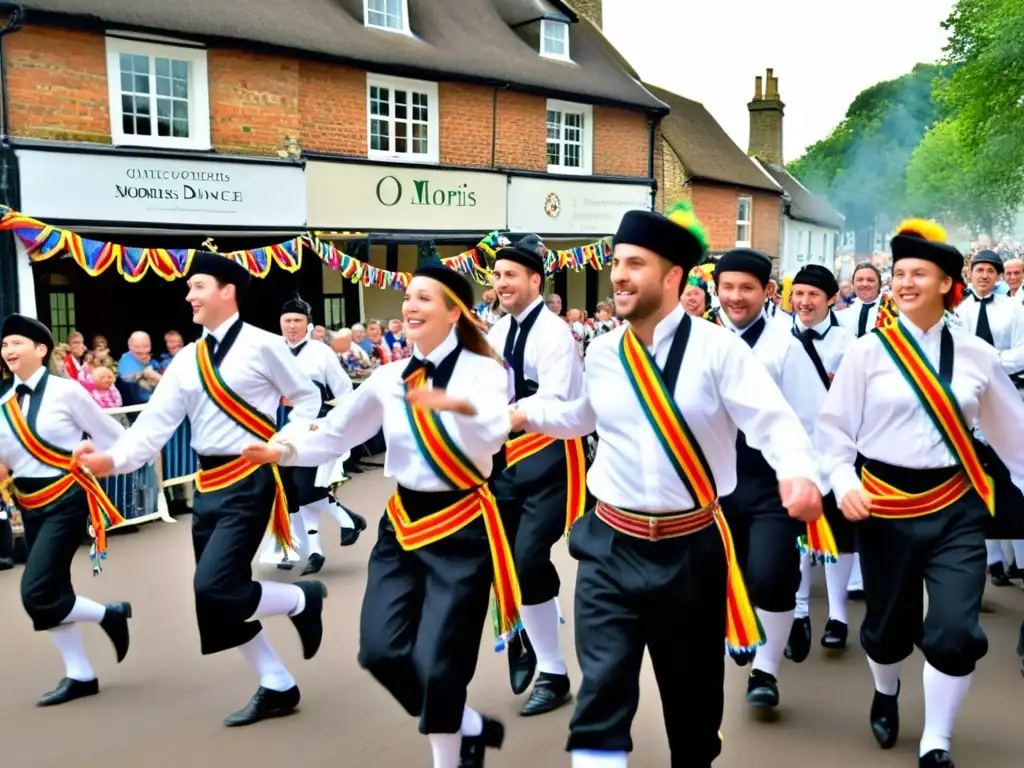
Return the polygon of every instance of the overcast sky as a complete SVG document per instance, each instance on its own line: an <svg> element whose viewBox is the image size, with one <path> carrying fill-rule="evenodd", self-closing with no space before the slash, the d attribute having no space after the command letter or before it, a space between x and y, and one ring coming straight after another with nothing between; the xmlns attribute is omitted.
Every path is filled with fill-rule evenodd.
<svg viewBox="0 0 1024 768"><path fill-rule="evenodd" d="M807 146L823 138L841 121L850 102L864 87L908 73L915 63L940 59L947 35L940 25L950 13L955 0L859 0L853 4L836 0L604 0L604 32L646 81L703 103L741 148L746 149L749 129L746 105L754 94L754 78L771 66L779 80L780 95L786 106L784 149L786 162L799 157Z"/></svg>

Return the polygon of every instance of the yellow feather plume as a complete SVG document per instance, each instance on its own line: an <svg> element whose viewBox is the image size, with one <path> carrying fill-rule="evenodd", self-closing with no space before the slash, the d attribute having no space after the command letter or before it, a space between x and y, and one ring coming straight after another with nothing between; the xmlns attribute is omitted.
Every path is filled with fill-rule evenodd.
<svg viewBox="0 0 1024 768"><path fill-rule="evenodd" d="M909 219L902 222L898 228L896 234L914 234L928 241L946 243L947 234L944 228L938 223L932 220L918 219Z"/></svg>

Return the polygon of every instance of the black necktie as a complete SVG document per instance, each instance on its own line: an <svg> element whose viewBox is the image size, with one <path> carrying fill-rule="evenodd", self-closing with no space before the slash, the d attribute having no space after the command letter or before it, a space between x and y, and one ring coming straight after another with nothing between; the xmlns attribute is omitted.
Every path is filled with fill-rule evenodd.
<svg viewBox="0 0 1024 768"><path fill-rule="evenodd" d="M865 335L867 331L867 327L870 310L874 306L874 302L870 303L862 303L858 324L857 338L859 338Z"/></svg>
<svg viewBox="0 0 1024 768"><path fill-rule="evenodd" d="M16 388L16 394L18 398L18 404L23 410L25 402L25 398L32 395L33 391L32 388L25 384L19 384Z"/></svg>
<svg viewBox="0 0 1024 768"><path fill-rule="evenodd" d="M985 298L978 298L979 305L979 312L976 330L976 336L986 342L990 345L995 346L987 312L987 305L993 301L995 295L991 295Z"/></svg>
<svg viewBox="0 0 1024 768"><path fill-rule="evenodd" d="M519 325L515 317L511 317L509 329L504 347L503 354L504 359L509 366L512 366L515 341L517 336Z"/></svg>
<svg viewBox="0 0 1024 768"><path fill-rule="evenodd" d="M302 351L306 345L308 341L304 341L296 347L290 347L291 352L293 356L297 357Z"/></svg>
<svg viewBox="0 0 1024 768"><path fill-rule="evenodd" d="M207 336L207 343L210 353L212 359L215 356L218 345L218 341L216 337L211 334Z"/></svg>

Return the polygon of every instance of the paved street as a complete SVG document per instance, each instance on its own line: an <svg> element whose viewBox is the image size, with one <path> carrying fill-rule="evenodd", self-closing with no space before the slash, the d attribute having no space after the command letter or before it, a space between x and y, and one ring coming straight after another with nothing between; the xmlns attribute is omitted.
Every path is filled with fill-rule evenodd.
<svg viewBox="0 0 1024 768"><path fill-rule="evenodd" d="M303 710L292 717L234 731L220 726L221 717L243 706L256 687L254 677L238 653L200 657L193 615L191 554L188 518L174 524L153 523L135 534L113 537L106 569L100 578L92 580L85 548L76 560L75 581L81 593L99 601L130 600L134 606L132 649L124 664L116 666L109 642L97 627L83 626L86 644L102 684L101 696L55 709L36 709L34 700L63 676L57 651L43 634L34 636L18 601L19 570L0 574L0 763L4 768L95 767L109 768L234 766L267 767L419 768L429 764L429 748L414 724L356 662L358 610L365 582L365 563L390 485L378 471L357 476L345 489L346 502L373 521L356 547L339 549L335 524L324 520L327 565L323 576L330 587L324 645L317 659L303 663L296 635L287 619L270 620L267 630L303 690ZM776 723L756 721L743 701L744 673L729 662L724 754L715 766L734 768L749 766L916 766L916 739L922 726L921 657L915 654L905 673L902 741L888 754L876 749L866 723L872 684L860 647L852 647L843 658L827 659L817 646L803 666L785 662L781 676L783 703ZM1024 613L1024 593L1016 587L989 591L983 622L991 642L959 724L953 752L960 768L1019 765L1024 744L1019 714L1024 687L1014 654L1017 628ZM469 700L481 711L504 718L509 731L504 749L487 758L489 768L569 766L563 748L571 707L540 719L518 719L516 701L508 689L505 658L490 651L491 639L483 636L484 650ZM653 674L645 668L642 705L633 729L636 748L630 768L666 768L668 755ZM573 563L561 545L556 558L566 583L562 605L570 615ZM826 604L820 573L812 604L816 637L824 624ZM580 680L571 649L571 622L563 628L574 682ZM854 623L859 622L861 605L853 605Z"/></svg>

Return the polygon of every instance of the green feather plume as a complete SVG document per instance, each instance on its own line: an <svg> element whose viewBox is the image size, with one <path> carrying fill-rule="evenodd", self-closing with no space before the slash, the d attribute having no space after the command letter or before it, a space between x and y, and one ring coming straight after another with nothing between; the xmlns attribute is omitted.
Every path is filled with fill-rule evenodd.
<svg viewBox="0 0 1024 768"><path fill-rule="evenodd" d="M710 248L710 241L706 230L696 216L692 205L684 200L672 205L665 213L666 217L692 234L701 245L705 254Z"/></svg>

